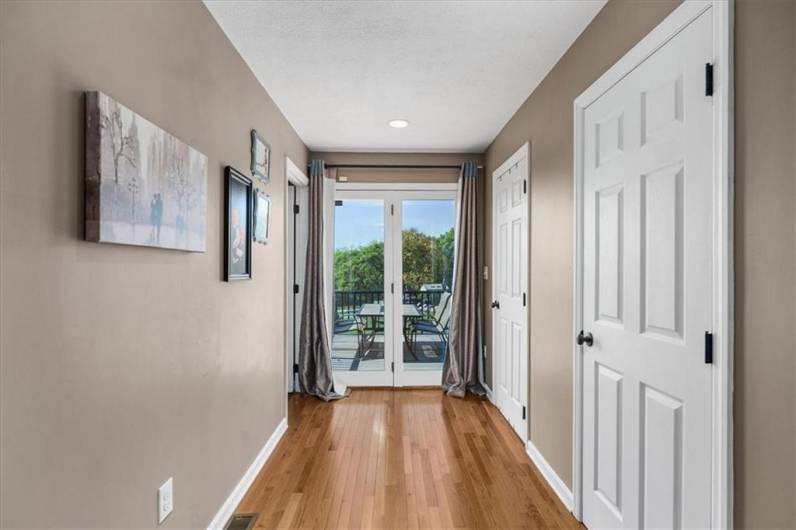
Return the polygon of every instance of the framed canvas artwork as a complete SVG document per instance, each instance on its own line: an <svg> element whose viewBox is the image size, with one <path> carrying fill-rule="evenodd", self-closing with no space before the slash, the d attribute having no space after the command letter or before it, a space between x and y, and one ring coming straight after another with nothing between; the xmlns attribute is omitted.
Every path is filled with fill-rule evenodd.
<svg viewBox="0 0 796 530"><path fill-rule="evenodd" d="M252 129L251 132L251 174L267 184L270 180L270 159L271 153L269 144L260 136L256 130Z"/></svg>
<svg viewBox="0 0 796 530"><path fill-rule="evenodd" d="M254 196L255 201L254 210L254 241L264 244L268 242L271 201L270 195L256 189Z"/></svg>
<svg viewBox="0 0 796 530"><path fill-rule="evenodd" d="M253 185L251 179L228 165L225 172L225 254L224 280L228 281L252 279L251 260Z"/></svg>
<svg viewBox="0 0 796 530"><path fill-rule="evenodd" d="M124 244L201 252L206 251L207 207L207 157L102 92L92 91L86 93L85 209L85 239L92 242Z"/></svg>

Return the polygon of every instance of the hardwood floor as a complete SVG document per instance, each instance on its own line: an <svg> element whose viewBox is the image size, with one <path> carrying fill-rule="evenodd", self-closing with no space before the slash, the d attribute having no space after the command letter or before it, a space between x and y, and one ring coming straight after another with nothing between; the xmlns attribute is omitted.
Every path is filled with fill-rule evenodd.
<svg viewBox="0 0 796 530"><path fill-rule="evenodd" d="M236 511L260 513L256 527L262 528L583 528L569 513L528 458L520 440L488 400L470 397L464 400L446 397L438 390L354 389L349 397L331 404L296 394L289 397L289 429Z"/></svg>

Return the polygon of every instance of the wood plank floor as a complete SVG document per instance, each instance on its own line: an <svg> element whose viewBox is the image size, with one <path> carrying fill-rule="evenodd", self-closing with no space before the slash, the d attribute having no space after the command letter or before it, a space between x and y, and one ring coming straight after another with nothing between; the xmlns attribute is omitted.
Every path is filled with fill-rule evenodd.
<svg viewBox="0 0 796 530"><path fill-rule="evenodd" d="M464 400L446 397L438 390L354 389L349 397L331 404L296 394L289 397L289 429L236 511L259 513L257 528L583 528L569 513L528 458L521 442L498 412L487 400L471 397Z"/></svg>

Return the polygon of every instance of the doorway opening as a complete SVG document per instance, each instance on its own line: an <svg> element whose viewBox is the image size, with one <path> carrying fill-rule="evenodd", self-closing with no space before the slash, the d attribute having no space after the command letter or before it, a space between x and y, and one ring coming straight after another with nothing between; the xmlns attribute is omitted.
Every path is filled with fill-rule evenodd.
<svg viewBox="0 0 796 530"><path fill-rule="evenodd" d="M286 176L288 182L285 207L286 245L286 282L286 361L285 365L286 391L290 393L298 390L298 350L303 293L307 240L307 217L308 177L286 156Z"/></svg>
<svg viewBox="0 0 796 530"><path fill-rule="evenodd" d="M390 189L366 189L338 184L335 196L332 332L331 351L334 375L350 386L435 386L440 384L442 367L447 352L449 319L452 301L457 191L456 184L441 186L434 190Z"/></svg>

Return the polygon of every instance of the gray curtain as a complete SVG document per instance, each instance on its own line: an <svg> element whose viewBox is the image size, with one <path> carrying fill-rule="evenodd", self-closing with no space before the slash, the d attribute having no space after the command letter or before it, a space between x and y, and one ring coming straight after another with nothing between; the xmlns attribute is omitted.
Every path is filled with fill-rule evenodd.
<svg viewBox="0 0 796 530"><path fill-rule="evenodd" d="M300 328L299 371L299 383L302 392L316 396L326 401L344 397L335 391L330 357L324 299L324 282L323 191L326 170L323 160L312 160L308 193L308 238L304 294Z"/></svg>
<svg viewBox="0 0 796 530"><path fill-rule="evenodd" d="M468 161L463 164L460 175L461 183L460 187L459 208L454 287L449 334L449 345L442 372L442 387L449 396L464 397L467 390L478 395L484 395L484 390L479 382L478 365L481 343L480 300L480 280L478 256L479 252L478 237L478 204L477 199L478 169L476 161Z"/></svg>

